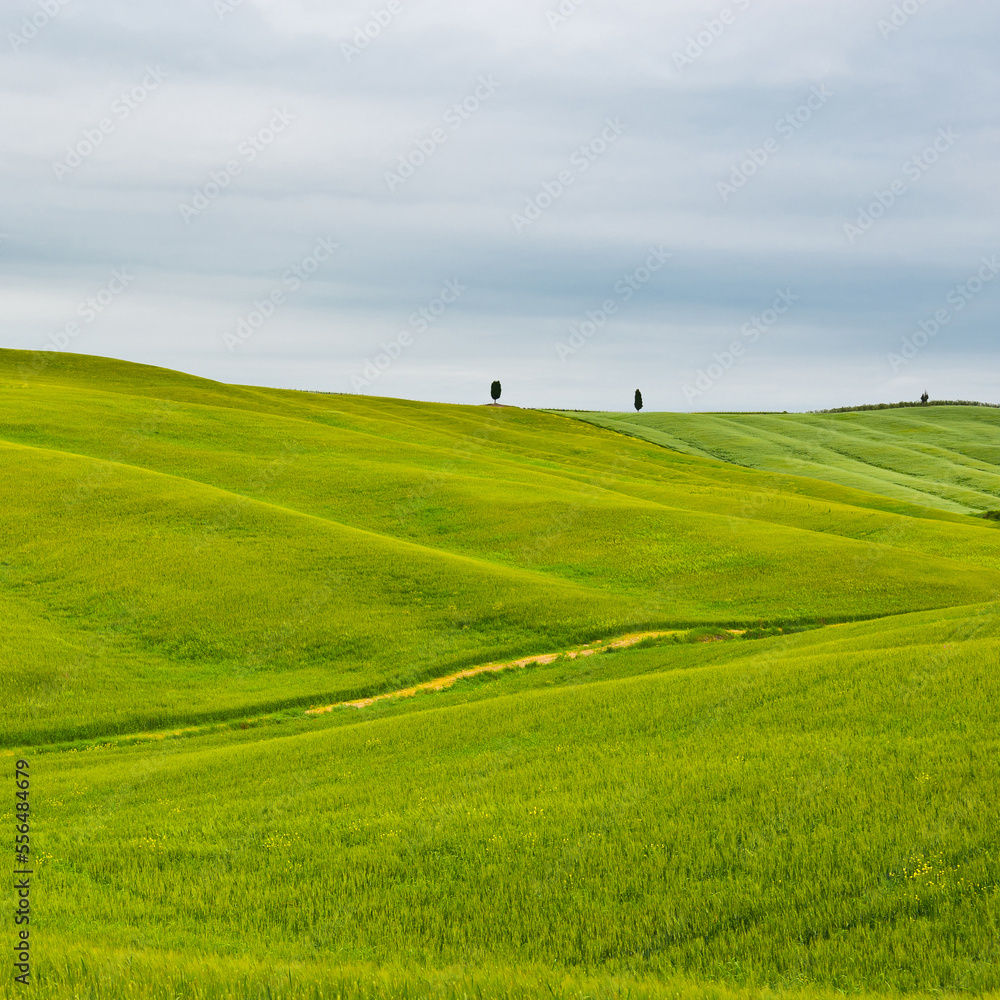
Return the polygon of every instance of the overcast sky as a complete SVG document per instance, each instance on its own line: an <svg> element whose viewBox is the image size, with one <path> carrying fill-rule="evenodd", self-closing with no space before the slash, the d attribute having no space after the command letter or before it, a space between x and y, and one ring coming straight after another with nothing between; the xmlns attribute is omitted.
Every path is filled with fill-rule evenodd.
<svg viewBox="0 0 1000 1000"><path fill-rule="evenodd" d="M627 409L638 386L649 410L802 409L918 397L1000 400L1000 158L998 154L1000 6L993 0L466 0L5 0L0 9L2 347L69 350L162 365L230 382L459 402L486 402L492 378L503 381L503 402L526 406Z"/></svg>

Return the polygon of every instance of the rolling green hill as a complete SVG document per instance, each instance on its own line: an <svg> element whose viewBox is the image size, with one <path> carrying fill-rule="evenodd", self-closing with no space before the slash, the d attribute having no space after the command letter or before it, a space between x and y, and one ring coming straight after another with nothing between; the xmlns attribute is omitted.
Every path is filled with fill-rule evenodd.
<svg viewBox="0 0 1000 1000"><path fill-rule="evenodd" d="M931 462L907 495L753 465L736 446L724 461L618 431L553 413L241 387L108 359L0 350L0 754L31 764L38 998L597 997L759 997L763 988L803 994L1000 991L997 688L1000 683L1000 532L944 495L956 486ZM394 690L471 666L645 630L671 632L633 648L475 676L439 692L307 716L304 709ZM891 452L901 431L864 412L856 435ZM946 413L936 416L955 454L972 455L974 434Z"/></svg>
<svg viewBox="0 0 1000 1000"><path fill-rule="evenodd" d="M5 515L4 601L12 624L3 693L21 698L26 710L4 725L6 744L134 731L361 696L501 656L542 651L637 628L810 619L846 620L975 602L1000 592L1000 535L991 524L900 507L850 490L782 483L714 461L693 458L557 416L506 408L445 406L390 400L233 387L154 368L55 353L34 373L30 355L3 351L0 369L0 447L6 472L0 490Z"/></svg>
<svg viewBox="0 0 1000 1000"><path fill-rule="evenodd" d="M1000 509L1000 409L976 406L932 406L817 414L739 413L573 413L579 419L625 432L687 454L710 457L756 469L823 480L909 502L965 514Z"/></svg>
<svg viewBox="0 0 1000 1000"><path fill-rule="evenodd" d="M759 641L661 646L555 665L371 711L263 730L36 757L34 766L45 775L38 866L47 904L44 934L53 959L42 996L168 996L321 996L719 996L716 984L813 992L817 985L854 992L987 991L998 988L997 933L1000 650L996 604L858 623Z"/></svg>

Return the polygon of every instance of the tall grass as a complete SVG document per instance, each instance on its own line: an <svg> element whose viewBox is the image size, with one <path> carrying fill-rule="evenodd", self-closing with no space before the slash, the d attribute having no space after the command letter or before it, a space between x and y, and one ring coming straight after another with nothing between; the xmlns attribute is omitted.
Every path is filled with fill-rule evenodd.
<svg viewBox="0 0 1000 1000"><path fill-rule="evenodd" d="M614 654L647 673L592 684L520 691L435 709L430 701L394 715L286 738L179 743L38 757L47 795L39 805L39 939L84 941L98 959L109 949L192 948L196 954L253 958L260 963L399 964L422 968L563 968L573 977L713 981L756 987L823 986L855 991L995 990L1000 984L996 960L1000 757L996 753L1000 651L990 611L963 619L854 625L749 643L726 644L726 660L677 670L672 657L692 655L679 646Z"/></svg>
<svg viewBox="0 0 1000 1000"><path fill-rule="evenodd" d="M73 355L0 351L0 617L0 754L32 758L34 996L107 998L660 997L723 1000L998 991L1000 639L1000 537L991 523L962 514L992 495L999 448L993 411L909 410L820 415L646 415L644 423L593 415L624 434L551 414L227 386L175 372ZM500 656L552 650L643 626L672 625L711 639L722 625L746 625L744 641L664 643L493 675L438 693L305 718L303 707L387 690ZM13 800L3 799L0 824L13 825Z"/></svg>
<svg viewBox="0 0 1000 1000"><path fill-rule="evenodd" d="M590 976L562 968L532 967L501 967L436 969L355 964L337 967L322 963L290 962L265 966L253 959L201 957L155 950L109 950L97 955L63 939L52 942L59 957L45 962L29 994L42 1000L263 1000L485 1000L726 1000L776 1000L780 997L794 997L800 1000L839 1000L846 991L796 985L772 990L685 979L645 980L629 976ZM0 984L0 998L24 997L25 991L17 992L6 982ZM885 995L850 991L859 1000ZM989 1000L997 994L981 994Z"/></svg>

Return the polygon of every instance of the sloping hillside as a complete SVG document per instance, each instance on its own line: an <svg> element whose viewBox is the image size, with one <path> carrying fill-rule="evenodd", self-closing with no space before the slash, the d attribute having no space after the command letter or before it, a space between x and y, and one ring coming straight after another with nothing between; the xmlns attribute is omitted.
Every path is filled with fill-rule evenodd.
<svg viewBox="0 0 1000 1000"><path fill-rule="evenodd" d="M45 941L65 962L50 958L46 996L151 997L198 982L199 997L595 996L682 997L757 996L761 987L808 998L850 984L853 992L990 991L1000 986L995 950L997 929L1000 658L996 605L855 623L772 639L660 646L496 677L493 683L284 726L127 747L108 746L46 758L45 856L38 863L46 900Z"/></svg>
<svg viewBox="0 0 1000 1000"><path fill-rule="evenodd" d="M574 417L636 436L688 454L715 458L750 468L818 479L908 502L956 512L971 513L1000 509L1000 409L976 406L928 406L825 414L731 413L573 413Z"/></svg>
<svg viewBox="0 0 1000 1000"><path fill-rule="evenodd" d="M248 1000L525 998L762 1000L778 991L811 999L926 991L987 995L998 989L1000 615L1000 533L993 522L936 506L954 486L937 465L905 496L748 466L753 432L731 440L730 462L662 447L655 426L600 426L551 413L237 387L110 359L0 351L0 752L31 773L34 995L41 1000ZM523 653L566 654L461 680L446 690L351 707L336 704ZM633 647L597 654L579 644L636 630L657 631ZM859 414L858 435L875 448L882 414ZM13 797L0 819L14 829Z"/></svg>
<svg viewBox="0 0 1000 1000"><path fill-rule="evenodd" d="M501 656L544 651L637 628L806 619L848 620L980 601L1000 589L1000 536L991 524L915 508L907 517L865 494L795 483L676 453L562 417L527 411L233 387L144 366L56 353L33 367L31 354L0 351L0 445L5 471L0 494L4 515L3 601L10 626L3 685L27 706L7 731L7 741L132 731L361 696Z"/></svg>

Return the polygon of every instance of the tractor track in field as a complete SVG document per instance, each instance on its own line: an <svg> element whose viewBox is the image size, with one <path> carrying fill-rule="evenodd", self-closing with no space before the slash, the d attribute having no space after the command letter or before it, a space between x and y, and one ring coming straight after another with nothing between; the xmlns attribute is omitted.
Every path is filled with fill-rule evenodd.
<svg viewBox="0 0 1000 1000"><path fill-rule="evenodd" d="M310 707L304 714L313 715L327 713L342 707L361 709L380 701L414 696L422 692L439 691L452 687L457 681L486 673L493 673L525 667L533 664L548 665L561 656L571 659L593 655L609 649L627 648L647 638L654 638L677 633L684 630L664 630L630 633L613 640L599 640L582 648L568 651L539 654L501 663L490 663L467 668L458 672L429 680L413 686L360 699L340 702L318 707Z"/></svg>
<svg viewBox="0 0 1000 1000"><path fill-rule="evenodd" d="M686 633L687 629L670 629L627 633L616 638L598 640L574 649L527 656L508 661L482 664L403 688L359 699L344 701L322 706L312 706L303 713L306 718L328 713L340 708L362 709L382 701L412 697L420 693L443 691L451 687L460 680L486 673L496 673L536 665L547 665L562 657L570 660L594 655L612 649L623 649L633 646L646 639ZM193 736L234 729L248 729L273 720L266 711L262 714L248 716L243 719L230 719L135 733L93 738L93 742L86 741L82 747L63 743L41 744L35 751L110 749L163 740L170 737ZM720 629L735 636L742 634L742 629ZM706 636L696 641L719 641L719 636ZM0 756L11 756L15 750L0 750Z"/></svg>

